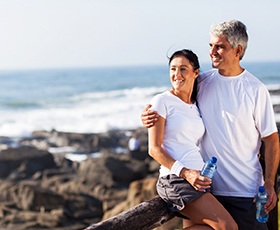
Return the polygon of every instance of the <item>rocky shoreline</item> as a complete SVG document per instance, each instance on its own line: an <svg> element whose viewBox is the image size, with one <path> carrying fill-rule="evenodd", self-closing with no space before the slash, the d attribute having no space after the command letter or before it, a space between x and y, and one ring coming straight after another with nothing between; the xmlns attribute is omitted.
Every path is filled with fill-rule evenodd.
<svg viewBox="0 0 280 230"><path fill-rule="evenodd" d="M156 195L155 184L158 174L158 164L147 155L147 131L143 127L136 130L117 130L99 134L80 134L74 133L37 131L33 133L32 137L20 139L16 144L13 139L6 137L0 137L1 148L0 157L0 229L37 229L70 230L83 229L92 224L115 215L144 201L151 199ZM137 152L129 152L127 147L129 138L136 131L141 141L141 149ZM89 157L79 162L73 161L66 158L67 154ZM55 153L50 153L50 148ZM60 150L55 152L54 149Z"/></svg>

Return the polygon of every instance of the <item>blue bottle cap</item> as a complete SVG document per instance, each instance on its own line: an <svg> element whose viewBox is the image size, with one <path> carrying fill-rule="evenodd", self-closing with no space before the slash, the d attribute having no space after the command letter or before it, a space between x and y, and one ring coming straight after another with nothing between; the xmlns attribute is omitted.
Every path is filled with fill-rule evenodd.
<svg viewBox="0 0 280 230"><path fill-rule="evenodd" d="M265 187L264 186L260 186L259 188L259 192L264 192L265 191Z"/></svg>
<svg viewBox="0 0 280 230"><path fill-rule="evenodd" d="M216 157L212 157L211 160L212 163L216 163L217 162L217 158Z"/></svg>

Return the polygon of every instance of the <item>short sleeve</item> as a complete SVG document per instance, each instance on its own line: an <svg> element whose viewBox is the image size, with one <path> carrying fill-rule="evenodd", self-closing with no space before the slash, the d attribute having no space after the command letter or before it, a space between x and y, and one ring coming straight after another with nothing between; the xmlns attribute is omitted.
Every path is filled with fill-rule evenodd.
<svg viewBox="0 0 280 230"><path fill-rule="evenodd" d="M256 125L260 133L262 138L270 135L275 132L277 132L277 128L275 118L275 116L269 93L265 86L261 86L263 87L260 87L256 95L255 104L255 115L254 113Z"/></svg>
<svg viewBox="0 0 280 230"><path fill-rule="evenodd" d="M156 110L159 115L165 119L166 119L167 114L167 110L166 105L164 98L164 94L159 94L155 96L154 96L150 103L153 106L148 110Z"/></svg>

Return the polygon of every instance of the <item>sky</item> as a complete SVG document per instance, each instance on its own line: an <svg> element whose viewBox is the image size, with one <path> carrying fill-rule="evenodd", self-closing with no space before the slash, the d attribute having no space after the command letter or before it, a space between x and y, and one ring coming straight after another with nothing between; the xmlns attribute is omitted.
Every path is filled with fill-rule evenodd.
<svg viewBox="0 0 280 230"><path fill-rule="evenodd" d="M191 49L198 55L201 62L209 62L208 50L209 46L209 31L211 24L230 19L237 19L241 21L247 26L249 37L249 45L243 61L280 61L280 0L265 1L261 0L236 0L232 1L218 0L138 0L11 0L0 0L0 70L61 68L99 67L116 66L155 65L167 63L166 56L178 49L185 48Z"/></svg>

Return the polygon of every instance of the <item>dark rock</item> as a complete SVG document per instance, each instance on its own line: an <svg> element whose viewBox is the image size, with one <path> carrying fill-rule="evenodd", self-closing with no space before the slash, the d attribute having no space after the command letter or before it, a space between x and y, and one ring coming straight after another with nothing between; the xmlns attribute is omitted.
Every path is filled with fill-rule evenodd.
<svg viewBox="0 0 280 230"><path fill-rule="evenodd" d="M89 159L81 163L80 165L78 174L87 180L87 183L97 184L105 184L109 187L113 187L117 183L123 183L127 184L132 181L137 180L143 178L147 175L148 170L146 164L143 162L131 159L129 160L124 160L112 155L112 156L97 158Z"/></svg>
<svg viewBox="0 0 280 230"><path fill-rule="evenodd" d="M275 114L276 113L280 113L280 104L276 104L274 105L273 106Z"/></svg>
<svg viewBox="0 0 280 230"><path fill-rule="evenodd" d="M55 168L56 166L53 157L49 152L36 149L36 148L28 146L24 146L16 148L11 148L4 150L0 151L0 178L6 178L15 179L21 179L31 177L35 172L42 171L49 168Z"/></svg>
<svg viewBox="0 0 280 230"><path fill-rule="evenodd" d="M270 89L269 91L270 95L280 95L280 89Z"/></svg>
<svg viewBox="0 0 280 230"><path fill-rule="evenodd" d="M49 211L53 209L63 207L65 202L64 197L46 188L44 188L40 187L38 183L34 183L33 181L27 182L29 181L23 181L23 182L16 185L14 187L11 192L12 192L13 200L16 204L19 209L26 210L38 211L42 208L45 210Z"/></svg>
<svg viewBox="0 0 280 230"><path fill-rule="evenodd" d="M102 204L100 200L88 195L78 194L64 194L64 197L66 201L65 207L71 214L72 217L82 220L86 218L101 218L103 214L102 208Z"/></svg>

